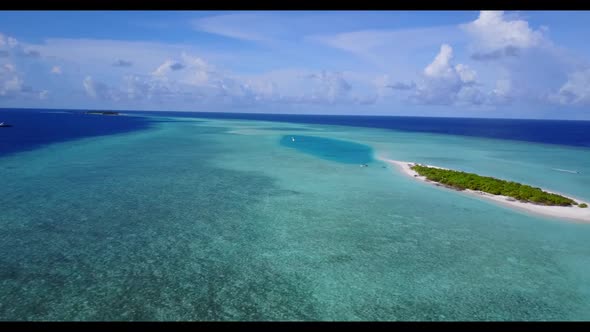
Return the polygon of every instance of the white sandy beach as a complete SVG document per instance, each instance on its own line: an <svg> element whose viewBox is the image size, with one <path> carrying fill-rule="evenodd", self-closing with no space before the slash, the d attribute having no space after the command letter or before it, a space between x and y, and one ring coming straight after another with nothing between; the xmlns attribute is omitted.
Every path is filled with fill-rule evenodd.
<svg viewBox="0 0 590 332"><path fill-rule="evenodd" d="M522 202L518 201L506 196L498 195L494 195L483 192L466 189L458 192L485 198L498 203L502 205L518 209L539 215L586 222L590 222L590 207L586 208L580 208L577 206L545 206ZM392 160L378 156L377 158L394 166L408 176L421 181L435 185L435 182L429 181L423 176L417 175L419 174L409 167L415 163L411 162ZM553 192L543 189L544 191L561 195L572 199L580 204L585 203L590 205L588 202L559 193ZM440 167L429 165L423 165L425 166L445 169Z"/></svg>

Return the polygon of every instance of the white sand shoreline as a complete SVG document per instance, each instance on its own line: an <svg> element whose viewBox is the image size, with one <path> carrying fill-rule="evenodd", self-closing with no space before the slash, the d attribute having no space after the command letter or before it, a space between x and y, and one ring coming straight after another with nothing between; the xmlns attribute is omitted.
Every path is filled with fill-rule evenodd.
<svg viewBox="0 0 590 332"><path fill-rule="evenodd" d="M580 208L576 206L571 206L567 207L561 206L547 206L517 201L510 197L499 195L493 195L488 193L466 189L458 192L464 193L487 199L508 207L515 208L524 211L539 215L586 222L590 222L590 207L586 208ZM428 180L410 168L410 165L417 163L403 161L393 160L378 156L378 159L394 166L404 174L412 178L428 183L446 188L442 185ZM583 203L590 205L588 202L559 193L554 192L543 189L545 191L571 198L580 204ZM429 165L423 165L426 166L444 169L445 168Z"/></svg>

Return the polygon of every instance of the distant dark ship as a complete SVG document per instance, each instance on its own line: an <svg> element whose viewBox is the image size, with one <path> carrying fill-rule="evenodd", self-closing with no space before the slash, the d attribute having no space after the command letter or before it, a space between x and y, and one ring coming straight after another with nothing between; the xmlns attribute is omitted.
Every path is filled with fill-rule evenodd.
<svg viewBox="0 0 590 332"><path fill-rule="evenodd" d="M4 122L1 122L0 125L0 127L11 127L13 126L9 124L5 124Z"/></svg>

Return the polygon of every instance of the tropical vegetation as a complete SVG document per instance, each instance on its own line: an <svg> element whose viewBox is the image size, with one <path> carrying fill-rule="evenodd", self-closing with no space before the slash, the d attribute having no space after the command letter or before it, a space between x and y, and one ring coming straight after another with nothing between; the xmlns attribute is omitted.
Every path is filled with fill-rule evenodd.
<svg viewBox="0 0 590 332"><path fill-rule="evenodd" d="M492 177L482 176L476 174L459 171L436 168L416 164L410 167L420 175L431 181L435 182L460 190L468 189L485 192L490 194L508 196L520 201L543 205L560 206L565 206L578 205L578 203L571 199L557 194L545 192L540 188L522 184L516 182L497 179Z"/></svg>

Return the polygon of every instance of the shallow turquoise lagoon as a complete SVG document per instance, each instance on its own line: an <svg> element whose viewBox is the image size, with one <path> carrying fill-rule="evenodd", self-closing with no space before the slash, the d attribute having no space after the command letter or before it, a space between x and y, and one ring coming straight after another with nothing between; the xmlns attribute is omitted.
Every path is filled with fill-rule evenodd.
<svg viewBox="0 0 590 332"><path fill-rule="evenodd" d="M279 125L269 122L174 118L156 123L148 130L61 143L0 158L3 185L0 190L0 320L590 320L590 225L542 218L420 183L373 159L375 155L442 166L510 179L590 199L590 150L518 142L335 126L291 124ZM578 170L578 175L554 169ZM286 146L292 143L304 143L308 146ZM368 167L358 167L369 160Z"/></svg>

